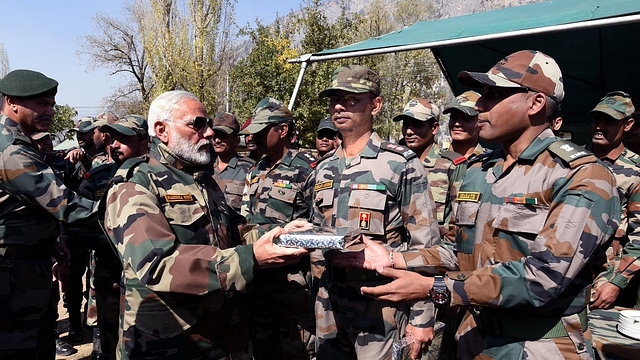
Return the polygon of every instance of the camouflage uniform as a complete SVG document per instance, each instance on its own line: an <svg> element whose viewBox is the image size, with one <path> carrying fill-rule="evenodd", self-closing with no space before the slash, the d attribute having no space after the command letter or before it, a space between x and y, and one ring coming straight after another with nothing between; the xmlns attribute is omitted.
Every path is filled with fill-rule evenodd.
<svg viewBox="0 0 640 360"><path fill-rule="evenodd" d="M200 168L175 168L176 158L166 146L154 138L153 157L129 159L122 164L101 202L101 214L105 230L120 257L123 267L122 311L120 321L120 342L118 346L119 359L143 358L148 359L223 359L233 352L249 351L232 347L226 331L242 318L238 308L229 308L227 299L236 291L244 291L248 282L253 278L254 251L251 246L240 246L222 250L223 245L236 242L239 237L236 226L238 219L224 201L224 196L212 177Z"/></svg>
<svg viewBox="0 0 640 360"><path fill-rule="evenodd" d="M240 212L241 208L243 192L245 187L245 180L250 169L255 165L255 161L247 157L242 157L236 154L222 171L219 170L217 158L213 164L213 169L214 173L213 177L223 191L224 191L226 200L230 207L239 212Z"/></svg>
<svg viewBox="0 0 640 360"><path fill-rule="evenodd" d="M312 304L309 257L305 256L296 264L276 269L265 269L257 272L249 293L251 319L255 340L255 354L258 359L265 360L274 358L291 359L309 359L314 357L315 349L314 339L315 323ZM317 159L308 153L291 149L271 168L269 154L259 160L247 176L247 181L242 206L242 213L247 219L248 223L261 226L258 234L274 226L283 225L295 219L308 219L311 205L311 194L307 182ZM292 114L281 102L269 98L261 100L253 112L251 126L244 130L253 135L270 124L292 120ZM290 141L287 137L280 141Z"/></svg>
<svg viewBox="0 0 640 360"><path fill-rule="evenodd" d="M554 59L538 51L519 51L504 58L486 73L460 72L457 77L463 85L473 87L521 88L521 94L510 94L517 98L488 100L479 108L489 112L498 107L497 114L520 116L519 126L534 120L538 125L523 129L541 132L512 160L502 148L472 160L454 202L455 238L439 246L403 254L408 269L430 275L445 274L446 287L451 291L451 305L469 307L457 333L459 359L526 359L569 358L590 359L594 356L588 327L587 310L594 267L601 261L602 245L616 230L619 224L620 205L614 177L593 154L574 144L555 137L550 127L543 130L541 120L550 121L546 112L553 99L531 115L522 104L530 98L523 95L524 91L532 91L539 100L541 93L560 101L564 95L561 72ZM506 118L494 119L499 134L509 131ZM492 94L493 88L487 88L484 93Z"/></svg>
<svg viewBox="0 0 640 360"><path fill-rule="evenodd" d="M422 248L437 243L439 236L434 204L425 174L424 167L413 151L403 146L385 142L374 132L359 157L347 159L341 145L332 155L328 155L319 162L314 175L314 205L311 218L314 225L331 226L341 233L357 230L390 249ZM327 270L322 274L316 305L316 335L318 339L318 359L345 358L380 359L390 359L392 342L402 337L408 320L416 327L433 327L433 308L431 303L422 302L412 305L374 300L359 293L359 287L386 283L389 279L380 279L375 272L346 271L342 268L331 266L331 252L326 252Z"/></svg>
<svg viewBox="0 0 640 360"><path fill-rule="evenodd" d="M0 115L0 203L3 210L0 214L0 258L2 262L0 269L0 321L0 352L9 355L14 351L24 351L21 356L27 354L30 348L35 352L41 337L40 329L42 318L50 302L52 274L51 251L59 233L59 222L85 222L95 218L91 216L94 211L95 203L78 196L66 187L43 160L36 148L15 121L4 115Z"/></svg>
<svg viewBox="0 0 640 360"><path fill-rule="evenodd" d="M640 309L640 294L636 283L629 287L630 282L638 272L640 266L640 156L625 148L621 142L616 148L610 151L607 155L600 158L610 169L615 176L622 209L621 222L610 247L606 250L609 262L607 271L602 273L596 281L596 287L604 283L609 282L620 288L622 292L618 296L616 303L625 306L635 306ZM632 116L635 110L630 97L624 92L613 92L606 95L591 112L601 112L618 121L623 121ZM629 296L633 298L633 303L624 303ZM590 149L596 144L592 144L586 148Z"/></svg>

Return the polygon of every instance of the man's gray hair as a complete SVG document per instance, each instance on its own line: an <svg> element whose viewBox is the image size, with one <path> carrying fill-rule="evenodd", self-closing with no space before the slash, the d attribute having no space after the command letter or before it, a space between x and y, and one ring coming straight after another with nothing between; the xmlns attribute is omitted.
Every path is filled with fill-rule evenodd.
<svg viewBox="0 0 640 360"><path fill-rule="evenodd" d="M163 93L154 99L149 108L147 121L149 125L149 136L155 136L155 128L154 124L159 121L165 122L167 120L172 120L174 110L180 107L184 101L191 100L200 101L195 95L189 92L181 90L174 90Z"/></svg>

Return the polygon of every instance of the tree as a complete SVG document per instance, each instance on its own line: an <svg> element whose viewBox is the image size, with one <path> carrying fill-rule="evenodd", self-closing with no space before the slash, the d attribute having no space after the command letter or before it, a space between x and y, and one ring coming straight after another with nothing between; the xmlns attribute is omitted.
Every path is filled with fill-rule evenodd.
<svg viewBox="0 0 640 360"><path fill-rule="evenodd" d="M54 107L54 115L52 123L49 132L52 134L54 141L58 143L63 141L66 139L72 139L72 134L68 130L72 129L75 125L73 119L73 117L77 116L78 114L77 110L73 108L68 105L60 105L56 104Z"/></svg>

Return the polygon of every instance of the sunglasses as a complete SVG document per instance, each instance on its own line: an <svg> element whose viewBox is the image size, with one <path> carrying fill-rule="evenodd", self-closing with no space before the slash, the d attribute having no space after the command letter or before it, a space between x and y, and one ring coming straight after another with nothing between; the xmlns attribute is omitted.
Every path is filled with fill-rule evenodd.
<svg viewBox="0 0 640 360"><path fill-rule="evenodd" d="M207 125L211 129L213 125L213 120L205 117L200 116L196 116L193 120L183 121L165 120L165 121L184 124L194 129L194 130L198 132L202 131Z"/></svg>

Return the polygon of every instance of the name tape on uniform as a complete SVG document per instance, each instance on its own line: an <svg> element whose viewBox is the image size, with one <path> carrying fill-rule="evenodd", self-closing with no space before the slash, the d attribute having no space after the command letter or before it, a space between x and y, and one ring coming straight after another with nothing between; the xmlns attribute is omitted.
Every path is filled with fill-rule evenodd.
<svg viewBox="0 0 640 360"><path fill-rule="evenodd" d="M478 202L480 198L481 193L479 192L458 192L456 198L457 201Z"/></svg>
<svg viewBox="0 0 640 360"><path fill-rule="evenodd" d="M319 191L332 188L333 186L333 180L329 180L327 181L323 181L316 184L314 188L314 191Z"/></svg>
<svg viewBox="0 0 640 360"><path fill-rule="evenodd" d="M190 194L165 194L165 200L170 203L173 202L189 202L193 201L193 196Z"/></svg>

